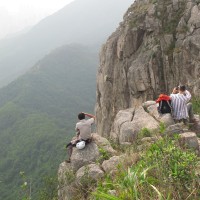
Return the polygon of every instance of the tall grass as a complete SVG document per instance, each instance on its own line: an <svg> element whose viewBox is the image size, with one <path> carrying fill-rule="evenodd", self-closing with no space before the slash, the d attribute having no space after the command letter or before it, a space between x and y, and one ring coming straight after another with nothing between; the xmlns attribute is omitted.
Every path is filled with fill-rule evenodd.
<svg viewBox="0 0 200 200"><path fill-rule="evenodd" d="M141 160L136 164L132 166L127 169L123 167L119 167L118 171L115 176L108 176L104 182L99 183L97 189L93 194L93 199L98 200L146 200L150 199L163 200L173 200L188 199L195 200L200 199L200 184L199 175L196 174L196 169L200 169L199 162L199 158L195 154L189 150L182 150L179 146L178 137L173 139L167 138L162 139L151 145L149 149L143 154ZM115 195L111 194L110 190L116 190Z"/></svg>

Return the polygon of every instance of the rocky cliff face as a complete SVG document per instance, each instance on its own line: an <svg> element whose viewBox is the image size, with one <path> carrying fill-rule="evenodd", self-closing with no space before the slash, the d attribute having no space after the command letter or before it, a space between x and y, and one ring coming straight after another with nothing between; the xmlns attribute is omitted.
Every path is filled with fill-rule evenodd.
<svg viewBox="0 0 200 200"><path fill-rule="evenodd" d="M118 28L108 39L105 45L103 45L100 55L100 65L97 76L97 99L96 106L97 128L98 134L109 137L111 133L114 119L118 111L124 109L140 105L144 101L157 98L160 93L170 93L174 86L181 84L186 84L195 96L200 94L200 4L200 0L136 0L128 10L124 16L124 21L120 24Z"/></svg>

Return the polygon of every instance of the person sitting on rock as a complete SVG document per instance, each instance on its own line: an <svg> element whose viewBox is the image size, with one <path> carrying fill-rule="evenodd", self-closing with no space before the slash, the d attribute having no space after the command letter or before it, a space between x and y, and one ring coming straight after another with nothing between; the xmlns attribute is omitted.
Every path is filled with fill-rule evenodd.
<svg viewBox="0 0 200 200"><path fill-rule="evenodd" d="M172 106L173 110L173 117L176 123L183 121L185 125L187 123L188 113L188 109L187 104L191 98L191 95L189 91L187 91L185 86L183 85L177 88L176 86L173 90L172 94L170 95L171 99Z"/></svg>
<svg viewBox="0 0 200 200"><path fill-rule="evenodd" d="M79 123L78 121L75 128L76 132L76 138L73 140L68 144L66 146L69 159L67 160L66 161L66 162L70 162L70 160L72 153L73 147L75 147L77 143L81 141L85 141L86 144L90 142L91 140L91 126L94 122L96 117L91 114L81 112L81 113L78 114ZM91 119L85 119L86 116L90 118Z"/></svg>
<svg viewBox="0 0 200 200"><path fill-rule="evenodd" d="M197 123L197 122L194 116L192 103L190 102L187 103L187 108L189 119L189 123L192 123L196 125ZM173 94L178 94L179 92L179 86L175 88L174 88L173 92L175 93Z"/></svg>

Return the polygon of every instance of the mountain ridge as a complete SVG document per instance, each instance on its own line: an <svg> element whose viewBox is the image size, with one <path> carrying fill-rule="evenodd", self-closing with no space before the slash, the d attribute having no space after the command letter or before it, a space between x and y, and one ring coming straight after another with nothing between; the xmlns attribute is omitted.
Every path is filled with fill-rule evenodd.
<svg viewBox="0 0 200 200"><path fill-rule="evenodd" d="M59 11L52 15L42 20L27 33L16 38L8 39L0 42L0 69L2 70L2 74L0 77L0 85L4 85L10 81L9 76L11 80L20 74L30 68L37 60L42 58L44 55L49 53L53 49L65 44L74 43L101 45L109 34L112 32L122 18L123 14L132 1L133 0L110 0L109 2L105 0L102 1L98 0L76 0Z"/></svg>

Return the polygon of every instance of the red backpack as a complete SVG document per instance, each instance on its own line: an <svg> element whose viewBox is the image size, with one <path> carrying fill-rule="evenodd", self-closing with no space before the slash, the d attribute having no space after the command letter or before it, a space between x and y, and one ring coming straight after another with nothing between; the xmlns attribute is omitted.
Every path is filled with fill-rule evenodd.
<svg viewBox="0 0 200 200"><path fill-rule="evenodd" d="M157 98L156 103L160 104L158 106L158 112L162 114L168 113L172 113L172 109L170 96L164 94L160 94L158 100Z"/></svg>

